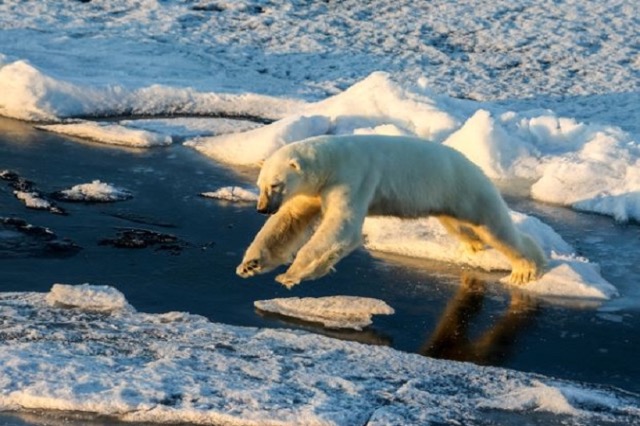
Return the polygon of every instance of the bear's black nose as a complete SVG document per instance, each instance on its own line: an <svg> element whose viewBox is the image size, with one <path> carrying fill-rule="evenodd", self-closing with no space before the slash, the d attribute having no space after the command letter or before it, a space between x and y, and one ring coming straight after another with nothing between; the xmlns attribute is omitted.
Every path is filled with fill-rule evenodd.
<svg viewBox="0 0 640 426"><path fill-rule="evenodd" d="M270 212L268 207L259 207L258 209L257 207L257 212L261 214L269 214Z"/></svg>

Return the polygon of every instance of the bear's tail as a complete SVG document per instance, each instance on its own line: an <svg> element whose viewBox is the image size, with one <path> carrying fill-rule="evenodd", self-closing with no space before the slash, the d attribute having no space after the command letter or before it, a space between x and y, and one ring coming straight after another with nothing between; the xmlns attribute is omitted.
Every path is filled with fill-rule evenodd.
<svg viewBox="0 0 640 426"><path fill-rule="evenodd" d="M547 262L545 254L535 240L529 235L520 231L520 236L522 244L523 251L526 258L536 263L537 271L537 276L543 275Z"/></svg>

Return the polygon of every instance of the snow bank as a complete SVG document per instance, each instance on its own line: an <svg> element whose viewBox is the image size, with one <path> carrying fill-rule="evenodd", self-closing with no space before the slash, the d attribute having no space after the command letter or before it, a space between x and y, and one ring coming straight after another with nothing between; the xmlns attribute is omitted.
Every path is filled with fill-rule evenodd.
<svg viewBox="0 0 640 426"><path fill-rule="evenodd" d="M582 123L570 118L557 117L552 111L506 111L491 105L432 95L425 87L425 82L415 85L400 85L389 74L376 72L339 94L315 103L268 97L249 93L225 94L197 92L191 89L155 85L134 89L114 85L103 87L74 84L48 76L25 61L8 61L5 57L0 68L0 114L21 119L39 121L57 121L65 117L98 115L157 114L207 114L244 115L281 119L270 125L237 133L193 138L184 144L222 162L239 165L254 165L284 144L322 134L353 134L374 133L413 135L444 143L461 151L477 164L493 179L504 181L519 179L529 182L532 197L538 200L570 206L575 209L609 215L620 221L640 220L640 148L633 136L614 126ZM171 143L171 136L147 130L133 130L128 123L110 124L85 121L80 123L48 125L41 128L109 143L132 146L151 146Z"/></svg>
<svg viewBox="0 0 640 426"><path fill-rule="evenodd" d="M227 187L223 187L211 192L205 192L201 194L204 197L211 198L233 202L253 202L258 200L258 194L254 190L246 189L241 187L235 186L229 186Z"/></svg>
<svg viewBox="0 0 640 426"><path fill-rule="evenodd" d="M271 119L281 118L300 107L301 102L291 99L276 98L250 93L228 94L222 93L200 92L190 88L171 87L152 84L146 87L131 89L115 84L104 87L71 83L51 77L24 60L18 60L0 65L0 115L30 121L59 121L64 118L86 116L155 115L168 115L191 114L195 115L223 113L230 116L253 116Z"/></svg>
<svg viewBox="0 0 640 426"><path fill-rule="evenodd" d="M342 425L365 424L484 424L489 412L498 413L513 424L520 423L537 411L545 412L548 420L581 425L610 423L633 424L640 421L640 401L636 396L617 390L555 380L541 376L502 369L434 359L399 352L389 348L341 341L297 331L244 328L212 323L202 317L183 313L146 314L124 309L113 309L108 316L85 308L122 306L126 303L117 290L107 287L56 285L48 295L37 293L0 293L3 338L0 343L0 410L60 410L99 414L130 422L217 424ZM79 308L58 307L58 300L62 305L77 304Z"/></svg>
<svg viewBox="0 0 640 426"><path fill-rule="evenodd" d="M69 201L100 202L109 202L126 200L131 198L132 196L131 192L123 188L120 188L107 183L102 182L99 180L95 180L90 183L76 185L68 189L62 190L54 193L54 197L60 200Z"/></svg>
<svg viewBox="0 0 640 426"><path fill-rule="evenodd" d="M288 298L279 298L254 302L254 306L260 310L300 319L311 322L318 322L329 328L348 328L360 330L372 323L372 315L380 314L389 315L394 313L394 309L381 300L370 298L350 296L329 296L317 298L311 297L300 298L296 297Z"/></svg>
<svg viewBox="0 0 640 426"><path fill-rule="evenodd" d="M331 118L333 134L351 134L361 129L368 129L383 126L392 126L395 132L397 128L406 133L436 141L440 141L458 125L456 114L450 111L443 105L446 98L428 94L425 90L416 86L406 88L394 81L388 73L375 72L341 93L327 99L308 106L305 113L321 115Z"/></svg>
<svg viewBox="0 0 640 426"><path fill-rule="evenodd" d="M322 101L309 105L300 113L266 126L246 132L215 137L199 138L184 143L206 155L225 163L241 165L255 165L285 144L316 136L328 134L390 134L417 135L438 140L455 128L457 121L454 116L438 107L438 102L417 89L409 90L403 88L392 80L388 74L377 72L342 93Z"/></svg>
<svg viewBox="0 0 640 426"><path fill-rule="evenodd" d="M318 135L328 133L330 126L329 118L322 116L303 116L295 115L260 128L241 133L236 133L208 138L198 138L185 142L184 145L191 147L206 155L224 163L240 165L251 165L256 166L261 161L265 159L273 152L286 144Z"/></svg>
<svg viewBox="0 0 640 426"><path fill-rule="evenodd" d="M340 94L307 106L302 112L259 129L216 137L199 138L185 143L206 155L229 164L254 165L285 144L309 137L327 134L380 134L417 136L450 146L458 150L483 169L490 178L507 183L515 180L527 183L533 198L542 201L570 206L576 209L610 215L621 221L632 219L640 220L640 147L631 135L614 126L580 123L570 118L557 117L552 111L505 112L493 107L494 112L484 109L482 104L431 95L418 86L402 87L385 73L375 73Z"/></svg>
<svg viewBox="0 0 640 426"><path fill-rule="evenodd" d="M72 84L57 80L41 72L24 60L20 60L3 65L0 69L0 113L5 116L32 121L57 121L59 116L70 115L81 115L96 109L103 105L110 103L108 90L101 92L94 88L76 86ZM117 93L111 93L115 99Z"/></svg>
<svg viewBox="0 0 640 426"><path fill-rule="evenodd" d="M609 215L620 221L640 220L640 145L631 135L614 126L580 123L573 119L558 117L551 111L507 112L495 117L487 111L481 109L468 119L461 128L448 137L444 143L460 151L477 164L493 179L505 181L523 179L531 182L531 196L538 200L572 207L576 209Z"/></svg>
<svg viewBox="0 0 640 426"><path fill-rule="evenodd" d="M363 228L366 249L465 265L486 270L511 270L507 258L492 247L473 254L462 251L458 241L449 235L436 218L409 220L403 220L396 218L369 217L365 221ZM511 217L518 228L532 236L539 244L549 259L548 270L537 280L519 288L540 295L565 298L608 299L618 295L616 288L601 276L598 265L576 255L575 250L558 235L552 228L533 217L511 211Z"/></svg>

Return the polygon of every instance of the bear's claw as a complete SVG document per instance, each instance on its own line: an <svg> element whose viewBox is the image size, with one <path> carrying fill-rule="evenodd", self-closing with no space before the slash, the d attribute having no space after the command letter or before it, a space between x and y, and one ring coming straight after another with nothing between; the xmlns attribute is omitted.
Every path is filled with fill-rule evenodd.
<svg viewBox="0 0 640 426"><path fill-rule="evenodd" d="M535 269L526 269L524 270L515 270L505 279L508 283L516 285L522 285L535 280L539 277Z"/></svg>
<svg viewBox="0 0 640 426"><path fill-rule="evenodd" d="M295 285L299 284L300 283L300 279L295 278L292 276L286 273L282 274L279 274L275 279L275 280L289 289Z"/></svg>
<svg viewBox="0 0 640 426"><path fill-rule="evenodd" d="M236 270L236 274L244 278L248 278L257 274L261 271L262 267L258 259L252 259L247 261L246 261L239 265Z"/></svg>

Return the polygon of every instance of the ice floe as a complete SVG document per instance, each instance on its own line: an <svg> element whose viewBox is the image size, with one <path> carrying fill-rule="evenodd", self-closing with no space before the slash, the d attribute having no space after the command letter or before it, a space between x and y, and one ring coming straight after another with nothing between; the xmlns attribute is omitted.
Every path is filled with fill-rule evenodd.
<svg viewBox="0 0 640 426"><path fill-rule="evenodd" d="M363 229L366 249L430 259L469 266L486 270L510 270L509 261L496 250L488 247L484 250L472 254L462 251L457 240L449 235L436 219L403 220L396 218L366 218ZM552 297L608 299L618 295L616 288L601 276L599 266L576 254L575 249L550 227L534 217L512 211L510 216L520 230L529 234L537 241L547 256L548 260L547 270L539 279L528 283L520 288L526 291Z"/></svg>
<svg viewBox="0 0 640 426"><path fill-rule="evenodd" d="M604 423L633 424L640 422L639 397L615 389L581 384L506 369L433 359L388 348L347 342L297 331L245 328L213 323L199 316L182 313L146 314L131 310L120 292L112 287L84 285L77 286L55 285L49 293L0 293L0 410L61 410L96 414L131 422L215 424L343 425L362 424L394 425L439 423L458 424L491 424L494 415L515 424L542 412L551 424L587 425Z"/></svg>
<svg viewBox="0 0 640 426"><path fill-rule="evenodd" d="M130 191L99 180L95 180L89 183L75 185L70 188L55 192L53 195L57 200L71 201L94 202L106 202L121 201L129 199L133 196Z"/></svg>
<svg viewBox="0 0 640 426"><path fill-rule="evenodd" d="M119 145L140 148L144 148L168 145L172 143L171 137L145 130L128 128L115 123L86 121L61 124L40 125L38 128L48 131L82 138L106 144Z"/></svg>
<svg viewBox="0 0 640 426"><path fill-rule="evenodd" d="M212 191L200 193L204 197L233 202L254 202L258 200L258 195L256 191L251 189L248 189L236 186L228 186L216 189L218 190Z"/></svg>
<svg viewBox="0 0 640 426"><path fill-rule="evenodd" d="M372 323L372 315L389 315L394 313L393 309L382 300L371 298L351 296L325 296L327 297L279 298L254 302L254 306L263 311L291 317L311 322L318 322L329 328L348 328L360 330Z"/></svg>
<svg viewBox="0 0 640 426"><path fill-rule="evenodd" d="M113 312L133 309L126 300L124 295L114 287L108 286L97 286L86 283L80 285L54 284L45 299L48 304L53 307L71 308L86 311Z"/></svg>

